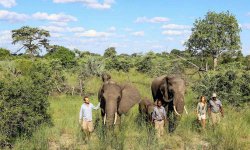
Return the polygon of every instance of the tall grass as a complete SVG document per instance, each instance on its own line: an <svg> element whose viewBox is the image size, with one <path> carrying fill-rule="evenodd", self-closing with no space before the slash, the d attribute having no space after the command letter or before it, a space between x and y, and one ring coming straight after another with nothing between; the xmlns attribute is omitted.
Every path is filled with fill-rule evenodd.
<svg viewBox="0 0 250 150"><path fill-rule="evenodd" d="M78 123L79 111L82 101L81 97L77 96L69 96L63 95L50 97L50 111L53 121L53 126L44 125L35 132L31 138L23 137L18 139L15 144L14 149L20 150L21 149L105 149L136 149L140 150L149 149L221 149L249 149L250 133L250 113L249 109L238 111L230 107L225 107L225 116L218 127L212 128L209 120L205 131L201 130L196 120L195 109L197 100L196 97L189 89L186 94L186 104L189 111L188 115L183 115L175 132L172 134L167 133L167 125L166 128L166 134L160 139L156 138L153 126L140 119L137 105L132 108L128 114L122 116L122 124L120 130L116 130L112 134L112 138L105 138L105 130L102 124L100 113L100 111L93 111L93 115L95 126L95 130L89 142L84 142L84 135L81 131ZM124 83L129 81L137 87L143 97L147 97L151 98L150 84L152 79L142 74L138 74L133 72L128 74L115 72L112 72L112 76L113 80ZM97 78L91 78L86 84L86 88L87 92L95 93L90 97L92 104L97 105L97 94L101 81Z"/></svg>

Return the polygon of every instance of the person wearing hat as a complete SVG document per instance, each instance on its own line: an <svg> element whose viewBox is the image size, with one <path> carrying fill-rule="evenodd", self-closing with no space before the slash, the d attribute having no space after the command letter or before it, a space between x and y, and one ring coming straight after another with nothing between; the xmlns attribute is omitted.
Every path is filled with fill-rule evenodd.
<svg viewBox="0 0 250 150"><path fill-rule="evenodd" d="M212 94L212 98L209 102L209 106L208 109L209 115L210 115L212 120L212 124L214 125L220 122L221 118L221 116L224 117L224 115L221 101L218 99L216 93L214 93Z"/></svg>

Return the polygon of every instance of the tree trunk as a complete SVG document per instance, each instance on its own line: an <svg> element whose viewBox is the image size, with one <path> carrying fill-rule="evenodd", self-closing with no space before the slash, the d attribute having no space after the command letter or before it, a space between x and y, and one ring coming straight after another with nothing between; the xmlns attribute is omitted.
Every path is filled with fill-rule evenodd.
<svg viewBox="0 0 250 150"><path fill-rule="evenodd" d="M74 91L75 87L73 85L72 90L72 97L74 95Z"/></svg>
<svg viewBox="0 0 250 150"><path fill-rule="evenodd" d="M84 95L83 94L83 90L82 81L80 78L80 96Z"/></svg>
<svg viewBox="0 0 250 150"><path fill-rule="evenodd" d="M215 56L213 58L213 70L215 71L217 67L218 63L218 58L219 57Z"/></svg>
<svg viewBox="0 0 250 150"><path fill-rule="evenodd" d="M206 71L208 71L208 62L206 62Z"/></svg>

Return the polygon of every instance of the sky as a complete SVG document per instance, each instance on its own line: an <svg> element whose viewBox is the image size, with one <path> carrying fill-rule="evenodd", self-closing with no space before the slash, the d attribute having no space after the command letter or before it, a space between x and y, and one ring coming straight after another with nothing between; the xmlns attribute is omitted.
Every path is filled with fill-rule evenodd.
<svg viewBox="0 0 250 150"><path fill-rule="evenodd" d="M229 0L139 0L0 0L0 47L9 49L13 52L17 51L21 46L11 44L12 40L11 35L11 30L20 28L23 26L38 27L50 31L51 36L49 39L51 44L64 46L73 49L78 49L82 51L88 51L101 54L109 47L116 47L117 54L125 53L129 54L136 53L146 53L150 51L159 52L169 52L173 49L185 50L183 43L187 40L190 35L193 24L196 19L203 19L208 11L221 12L230 11L237 19L242 29L241 34L242 51L244 55L250 55L250 1L246 0L237 1Z"/></svg>

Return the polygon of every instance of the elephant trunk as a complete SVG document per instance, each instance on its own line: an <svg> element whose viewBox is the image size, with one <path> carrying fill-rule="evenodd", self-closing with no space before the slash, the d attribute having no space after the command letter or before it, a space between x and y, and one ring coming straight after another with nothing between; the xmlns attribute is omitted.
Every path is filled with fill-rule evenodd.
<svg viewBox="0 0 250 150"><path fill-rule="evenodd" d="M105 116L105 125L107 126L111 126L115 124L116 124L117 120L117 104L113 103L109 102L111 103L106 103L105 114L106 118Z"/></svg>
<svg viewBox="0 0 250 150"><path fill-rule="evenodd" d="M114 119L114 123L113 123L115 126L117 119L117 117L118 115L116 111ZM107 114L105 113L103 121L104 125L106 124L107 116Z"/></svg>
<svg viewBox="0 0 250 150"><path fill-rule="evenodd" d="M184 96L175 96L174 99L173 104L173 108L176 115L180 116L183 112L185 108L183 107L185 107L184 104Z"/></svg>

